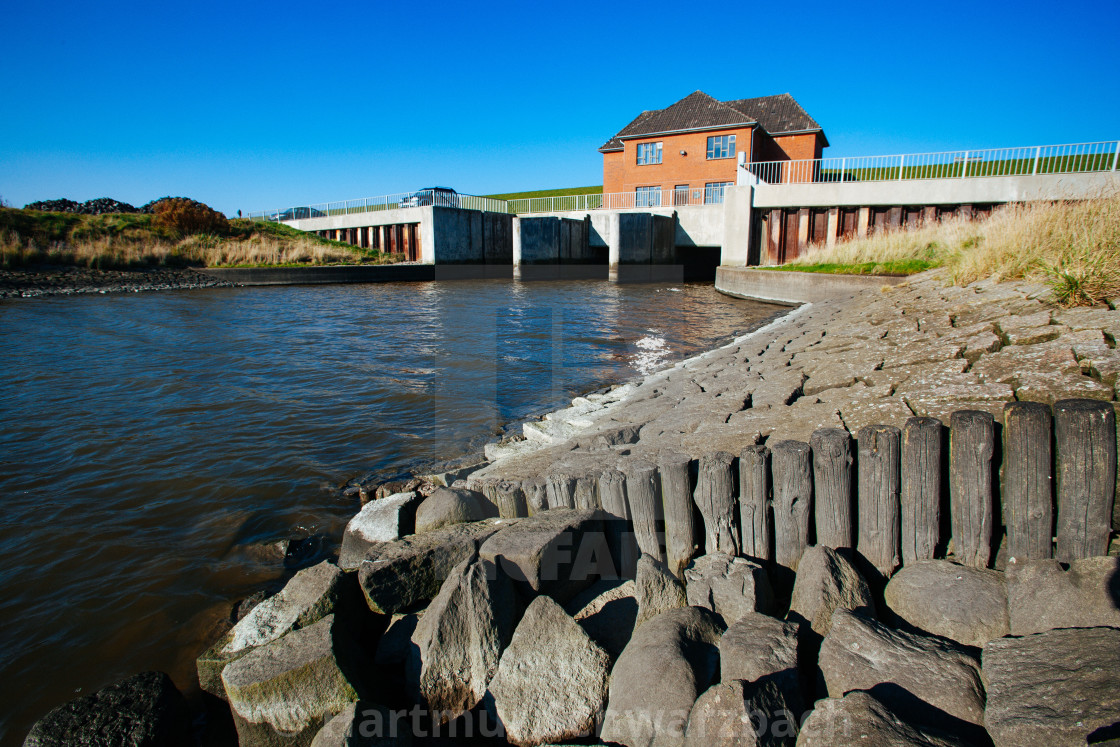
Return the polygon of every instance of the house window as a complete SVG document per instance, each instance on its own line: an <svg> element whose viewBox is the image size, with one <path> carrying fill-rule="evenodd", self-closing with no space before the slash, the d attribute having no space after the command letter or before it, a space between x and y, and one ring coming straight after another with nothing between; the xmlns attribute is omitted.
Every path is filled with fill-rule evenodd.
<svg viewBox="0 0 1120 747"><path fill-rule="evenodd" d="M635 204L636 207L647 207L660 206L661 202L661 188L658 186L650 186L648 187L637 187L635 191L636 195Z"/></svg>
<svg viewBox="0 0 1120 747"><path fill-rule="evenodd" d="M707 138L707 159L719 159L734 158L736 153L735 146L736 135L730 135L712 136Z"/></svg>
<svg viewBox="0 0 1120 747"><path fill-rule="evenodd" d="M734 182L718 182L714 183L706 183L705 188L705 204L721 204L724 200L724 194L727 187L733 186Z"/></svg>
<svg viewBox="0 0 1120 747"><path fill-rule="evenodd" d="M640 165L662 164L662 142L655 142L653 143L639 143L637 146L637 164Z"/></svg>

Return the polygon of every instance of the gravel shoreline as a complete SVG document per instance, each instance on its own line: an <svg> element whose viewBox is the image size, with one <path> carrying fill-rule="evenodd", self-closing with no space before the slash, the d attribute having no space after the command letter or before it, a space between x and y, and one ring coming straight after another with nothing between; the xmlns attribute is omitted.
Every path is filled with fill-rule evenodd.
<svg viewBox="0 0 1120 747"><path fill-rule="evenodd" d="M218 287L233 287L237 284L219 280L194 270L159 267L119 270L106 270L73 266L38 265L12 269L0 269L0 299L98 293L103 294L112 293L194 289Z"/></svg>

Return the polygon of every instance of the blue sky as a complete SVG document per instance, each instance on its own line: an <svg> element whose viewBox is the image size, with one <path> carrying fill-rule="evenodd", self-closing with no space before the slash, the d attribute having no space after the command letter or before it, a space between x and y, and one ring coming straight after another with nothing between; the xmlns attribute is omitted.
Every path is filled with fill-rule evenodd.
<svg viewBox="0 0 1120 747"><path fill-rule="evenodd" d="M663 108L698 88L723 100L789 92L824 126L836 156L1120 139L1120 2L772 3L455 3L403 1L368 3L67 2L31 3L4 0L4 74L0 81L0 196L17 207L35 199L115 197L138 205L165 194L195 197L227 213L399 192L439 183L472 194L602 184L600 145L644 109Z"/></svg>

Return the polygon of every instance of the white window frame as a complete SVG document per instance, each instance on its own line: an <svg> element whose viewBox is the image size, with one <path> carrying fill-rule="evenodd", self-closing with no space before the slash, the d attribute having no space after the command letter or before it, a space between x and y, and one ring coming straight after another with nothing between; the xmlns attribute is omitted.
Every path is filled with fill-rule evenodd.
<svg viewBox="0 0 1120 747"><path fill-rule="evenodd" d="M705 184L704 199L704 204L722 204L724 201L726 188L734 185L734 182L714 182Z"/></svg>
<svg viewBox="0 0 1120 747"><path fill-rule="evenodd" d="M706 156L707 160L733 159L736 155L736 134L726 134L722 135L709 136L707 139L707 147Z"/></svg>
<svg viewBox="0 0 1120 747"><path fill-rule="evenodd" d="M638 143L636 150L636 161L637 165L657 165L662 163L663 153L663 145L662 141L645 143Z"/></svg>
<svg viewBox="0 0 1120 747"><path fill-rule="evenodd" d="M656 186L644 186L635 188L635 207L661 207L661 196L662 188L658 185Z"/></svg>

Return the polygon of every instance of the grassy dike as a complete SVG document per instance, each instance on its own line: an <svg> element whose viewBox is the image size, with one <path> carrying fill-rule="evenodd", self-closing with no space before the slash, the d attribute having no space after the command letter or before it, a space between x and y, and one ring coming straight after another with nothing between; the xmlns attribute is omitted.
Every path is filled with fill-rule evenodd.
<svg viewBox="0 0 1120 747"><path fill-rule="evenodd" d="M997 210L987 219L974 221L959 217L912 229L884 232L827 247L811 245L805 255L776 269L826 273L908 275L944 266L953 285L964 286L984 278L1044 282L1052 289L1054 301L1061 306L1095 305L1120 296L1120 196L1113 195L1080 202L1043 202L1008 205Z"/></svg>
<svg viewBox="0 0 1120 747"><path fill-rule="evenodd" d="M98 269L126 269L142 267L242 267L350 264L383 264L401 261L402 256L364 249L299 231L282 224L236 219L230 221L227 235L201 234L182 235L158 226L152 215L135 213L89 215L0 208L0 269L15 269L39 265L77 266Z"/></svg>

